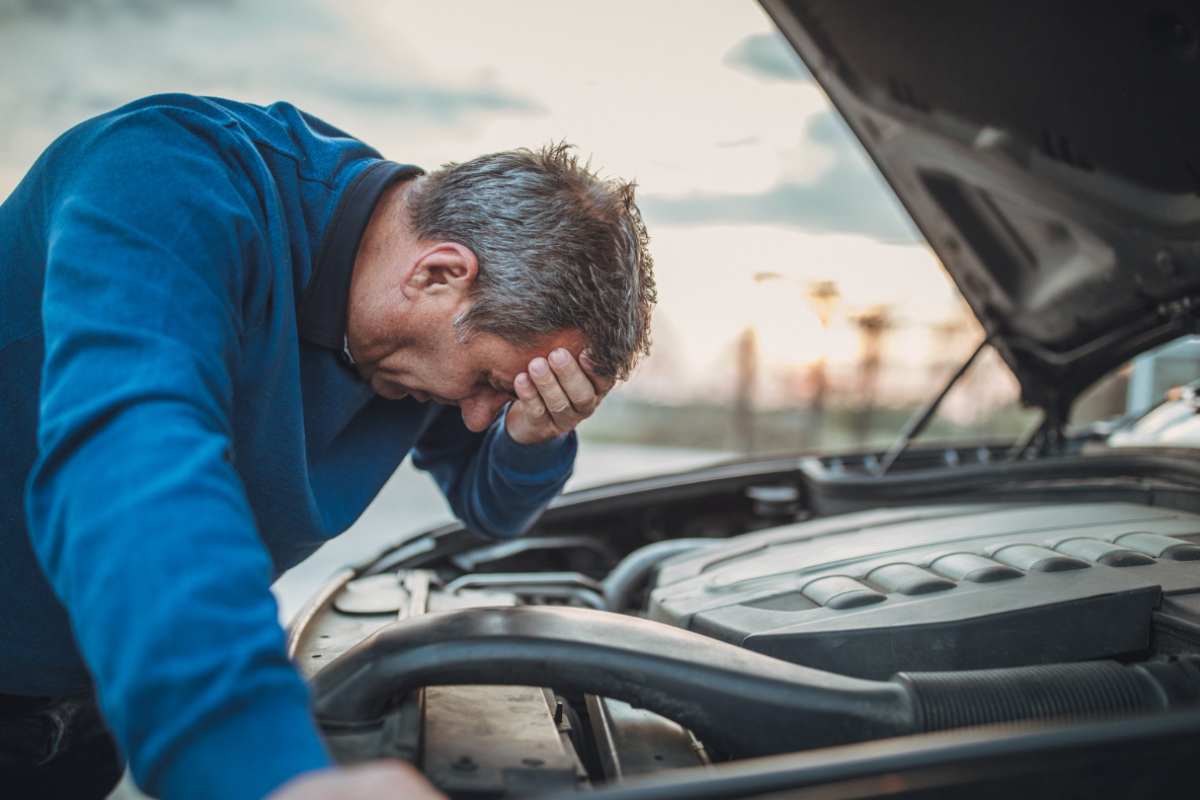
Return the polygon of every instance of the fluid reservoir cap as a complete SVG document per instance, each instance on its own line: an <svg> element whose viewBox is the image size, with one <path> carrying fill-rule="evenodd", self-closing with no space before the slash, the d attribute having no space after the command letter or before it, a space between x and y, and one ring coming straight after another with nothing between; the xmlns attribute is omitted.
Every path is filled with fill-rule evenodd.
<svg viewBox="0 0 1200 800"><path fill-rule="evenodd" d="M406 604L410 595L401 585L396 574L387 573L357 579L349 582L334 598L334 607L341 612L351 614L376 614L396 612Z"/></svg>
<svg viewBox="0 0 1200 800"><path fill-rule="evenodd" d="M800 491L796 486L788 485L764 485L747 487L746 496L752 501L754 513L759 516L770 517L786 517L793 516L799 512Z"/></svg>

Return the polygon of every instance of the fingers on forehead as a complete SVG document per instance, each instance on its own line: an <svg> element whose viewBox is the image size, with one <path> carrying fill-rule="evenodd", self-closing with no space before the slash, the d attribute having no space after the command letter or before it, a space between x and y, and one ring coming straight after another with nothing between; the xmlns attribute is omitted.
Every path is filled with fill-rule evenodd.
<svg viewBox="0 0 1200 800"><path fill-rule="evenodd" d="M525 411L533 418L540 418L548 413L538 391L531 382L526 382L523 388L518 388L518 392L519 398L518 402Z"/></svg>
<svg viewBox="0 0 1200 800"><path fill-rule="evenodd" d="M526 400L540 398L537 387L534 384L530 375L526 373L519 373L513 381L514 390L519 399Z"/></svg>
<svg viewBox="0 0 1200 800"><path fill-rule="evenodd" d="M573 358L561 365L555 365L551 360L551 367L559 383L569 398L573 406L582 410L595 399L597 390L593 382Z"/></svg>

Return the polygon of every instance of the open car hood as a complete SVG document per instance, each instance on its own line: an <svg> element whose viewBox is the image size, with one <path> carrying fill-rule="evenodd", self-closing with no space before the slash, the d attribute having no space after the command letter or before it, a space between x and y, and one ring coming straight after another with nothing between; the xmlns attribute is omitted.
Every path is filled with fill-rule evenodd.
<svg viewBox="0 0 1200 800"><path fill-rule="evenodd" d="M917 223L1023 388L1024 401L1061 416L1081 390L1135 354L1196 328L1200 293L1200 13L1193 3L1111 4L1086 1L1020 4L996 1L764 0L764 7L831 98Z"/></svg>

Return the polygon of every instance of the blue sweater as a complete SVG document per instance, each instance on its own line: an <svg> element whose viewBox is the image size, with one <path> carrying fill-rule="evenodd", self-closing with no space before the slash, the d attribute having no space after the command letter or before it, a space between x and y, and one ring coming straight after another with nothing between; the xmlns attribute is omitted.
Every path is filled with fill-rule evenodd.
<svg viewBox="0 0 1200 800"><path fill-rule="evenodd" d="M308 690L286 658L270 584L275 577L354 522L408 452L434 476L456 514L470 527L492 537L513 537L527 528L567 479L576 452L574 435L530 448L511 441L501 419L482 435L468 432L456 409L377 397L340 358L348 283L357 243L376 200L386 186L420 171L384 161L372 148L285 103L262 107L221 100L170 95L147 98L77 126L52 143L0 210L0 694L56 695L95 689L107 721L142 787L163 798L258 798L294 775L329 764L308 708Z"/></svg>

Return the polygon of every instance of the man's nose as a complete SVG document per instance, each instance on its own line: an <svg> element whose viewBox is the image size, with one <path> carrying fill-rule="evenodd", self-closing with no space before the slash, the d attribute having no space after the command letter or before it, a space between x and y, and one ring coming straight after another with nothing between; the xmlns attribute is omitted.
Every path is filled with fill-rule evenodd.
<svg viewBox="0 0 1200 800"><path fill-rule="evenodd" d="M497 393L491 393L486 396L469 398L459 402L460 408L465 426L473 432L481 432L487 429L495 419L505 403L507 398Z"/></svg>

